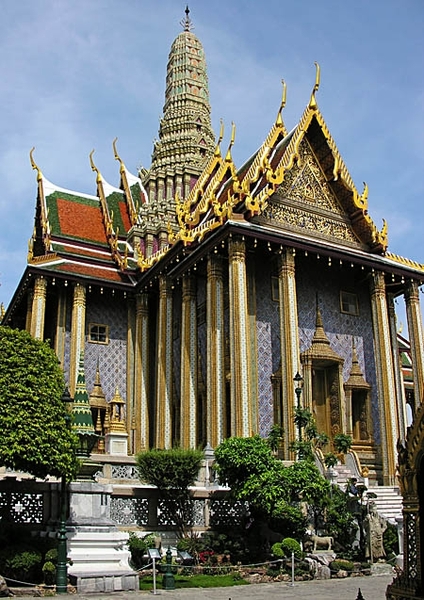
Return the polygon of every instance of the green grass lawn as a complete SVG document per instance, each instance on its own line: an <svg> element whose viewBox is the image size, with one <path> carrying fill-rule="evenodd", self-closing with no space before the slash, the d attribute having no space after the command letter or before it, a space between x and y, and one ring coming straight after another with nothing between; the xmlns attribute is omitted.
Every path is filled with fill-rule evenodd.
<svg viewBox="0 0 424 600"><path fill-rule="evenodd" d="M240 578L240 576L236 574L216 575L203 575L198 574L194 575L175 575L175 588L200 588L223 587L227 587L239 585L248 585L248 582ZM149 590L153 589L153 578L151 576L140 579L140 590ZM162 589L162 575L157 575L156 584L157 589Z"/></svg>

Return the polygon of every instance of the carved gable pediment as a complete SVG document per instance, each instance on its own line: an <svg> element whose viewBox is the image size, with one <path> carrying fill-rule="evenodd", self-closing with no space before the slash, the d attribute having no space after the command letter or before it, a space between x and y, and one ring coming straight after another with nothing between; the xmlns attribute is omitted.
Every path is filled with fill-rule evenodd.
<svg viewBox="0 0 424 600"><path fill-rule="evenodd" d="M325 176L323 171L307 139L303 138L299 146L299 160L295 162L292 168L285 173L284 179L269 200L268 206L258 220L264 222L271 221L273 226L287 230L292 230L306 236L323 239L362 249L362 245L354 233L350 219L343 209Z"/></svg>

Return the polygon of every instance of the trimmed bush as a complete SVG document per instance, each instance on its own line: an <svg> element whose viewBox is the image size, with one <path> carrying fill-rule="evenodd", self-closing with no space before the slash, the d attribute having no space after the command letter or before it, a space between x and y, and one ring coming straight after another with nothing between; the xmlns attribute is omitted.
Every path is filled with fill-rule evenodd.
<svg viewBox="0 0 424 600"><path fill-rule="evenodd" d="M290 557L293 553L296 559L303 559L303 553L300 544L295 539L291 538L284 538L281 543L281 547L283 552L286 557Z"/></svg>
<svg viewBox="0 0 424 600"><path fill-rule="evenodd" d="M354 569L354 563L348 560L342 559L339 559L335 560L330 563L330 567L331 571L337 572L341 570L348 571L346 572L351 573Z"/></svg>

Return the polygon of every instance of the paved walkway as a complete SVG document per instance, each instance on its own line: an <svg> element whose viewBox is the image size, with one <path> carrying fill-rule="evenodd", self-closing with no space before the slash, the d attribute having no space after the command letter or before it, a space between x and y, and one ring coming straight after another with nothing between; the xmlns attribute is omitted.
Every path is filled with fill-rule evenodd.
<svg viewBox="0 0 424 600"><path fill-rule="evenodd" d="M301 598L305 600L356 600L360 589L365 600L384 600L387 585L393 581L393 576L383 575L375 575L367 577L323 580L303 582L296 582L294 586L283 583L252 584L244 586L238 586L226 588L188 589L178 589L170 591L157 590L157 595L167 600L234 600L241 599L245 600L294 599ZM142 600L149 596L154 596L152 592L134 592L115 592L107 594L77 594L74 600L103 600L107 597L113 600Z"/></svg>

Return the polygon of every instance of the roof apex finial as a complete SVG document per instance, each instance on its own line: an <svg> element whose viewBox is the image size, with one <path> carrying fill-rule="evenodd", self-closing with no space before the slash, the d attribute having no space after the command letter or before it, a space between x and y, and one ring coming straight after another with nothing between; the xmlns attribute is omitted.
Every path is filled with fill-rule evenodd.
<svg viewBox="0 0 424 600"><path fill-rule="evenodd" d="M186 5L185 13L186 15L185 19L183 19L180 23L184 30L185 31L191 31L192 27L193 27L192 22L189 16L190 12L188 5Z"/></svg>

